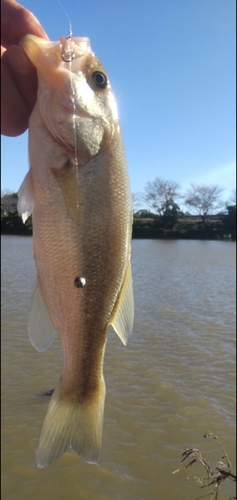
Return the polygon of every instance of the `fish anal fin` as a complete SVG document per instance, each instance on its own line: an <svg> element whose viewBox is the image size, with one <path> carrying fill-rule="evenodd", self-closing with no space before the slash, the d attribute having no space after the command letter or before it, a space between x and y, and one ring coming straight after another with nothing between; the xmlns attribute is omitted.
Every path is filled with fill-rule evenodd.
<svg viewBox="0 0 237 500"><path fill-rule="evenodd" d="M126 345L128 341L129 336L132 332L134 316L134 307L133 288L132 283L131 262L129 261L125 275L124 281L116 303L113 312L110 322L116 332L120 338L124 345Z"/></svg>
<svg viewBox="0 0 237 500"><path fill-rule="evenodd" d="M101 377L98 393L88 402L80 403L75 399L64 399L61 395L61 379L51 398L44 422L39 439L36 451L36 460L38 467L44 467L49 465L65 452L71 448L79 454L86 462L94 464L99 464L101 455L102 441L102 431L105 395L105 386L103 377Z"/></svg>
<svg viewBox="0 0 237 500"><path fill-rule="evenodd" d="M29 170L25 177L23 182L22 183L18 192L18 199L17 208L18 212L22 217L23 222L24 224L28 217L32 214L34 206L33 186L32 183L32 175L31 170Z"/></svg>
<svg viewBox="0 0 237 500"><path fill-rule="evenodd" d="M31 308L29 316L28 325L28 333L31 344L40 352L46 351L50 346L54 340L56 335L56 331L54 328L41 293L40 287L38 281L32 296L32 301Z"/></svg>

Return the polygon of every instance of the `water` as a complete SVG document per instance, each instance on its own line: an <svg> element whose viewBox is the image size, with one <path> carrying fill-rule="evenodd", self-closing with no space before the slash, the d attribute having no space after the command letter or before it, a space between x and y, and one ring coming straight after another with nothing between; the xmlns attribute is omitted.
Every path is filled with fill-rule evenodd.
<svg viewBox="0 0 237 500"><path fill-rule="evenodd" d="M235 243L210 241L177 241L133 240L132 245L132 261L136 309L134 331L127 347L123 346L118 337L111 331L108 340L104 365L104 371L107 390L104 425L102 462L99 467L87 464L73 452L65 454L47 469L37 469L34 459L34 452L49 399L44 393L55 387L61 368L61 351L59 341L55 341L47 353L39 354L29 343L26 332L31 293L36 275L32 254L32 238L2 236L2 500L21 500L29 498L36 500L191 500L208 493L191 480L185 480L190 473L205 476L204 468L194 466L191 470L184 467L176 475L171 473L179 467L181 454L186 448L197 447L214 464L222 458L216 441L202 438L207 430L217 433L228 453L235 472ZM218 500L226 499L234 495L233 483L226 481Z"/></svg>

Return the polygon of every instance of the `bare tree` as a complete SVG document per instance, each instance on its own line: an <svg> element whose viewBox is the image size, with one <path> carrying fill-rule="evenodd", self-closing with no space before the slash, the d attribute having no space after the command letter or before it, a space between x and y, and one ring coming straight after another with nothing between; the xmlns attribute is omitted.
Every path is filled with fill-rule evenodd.
<svg viewBox="0 0 237 500"><path fill-rule="evenodd" d="M232 190L229 202L226 203L229 205L236 205L236 190L235 188L233 189Z"/></svg>
<svg viewBox="0 0 237 500"><path fill-rule="evenodd" d="M143 200L143 194L139 192L135 193L132 193L132 197L133 213L135 213L142 208Z"/></svg>
<svg viewBox="0 0 237 500"><path fill-rule="evenodd" d="M169 206L173 206L176 199L181 198L179 191L180 187L179 184L173 181L165 180L157 176L153 182L148 182L145 190L145 194L144 199L151 208L160 216L164 216Z"/></svg>
<svg viewBox="0 0 237 500"><path fill-rule="evenodd" d="M13 194L13 191L9 189L5 188L7 189L2 189L1 192L1 198L6 195L10 195Z"/></svg>
<svg viewBox="0 0 237 500"><path fill-rule="evenodd" d="M201 217L204 224L208 215L224 207L224 203L220 200L220 196L224 189L217 185L210 186L193 184L191 182L191 186L184 196L185 200L184 202L193 212Z"/></svg>
<svg viewBox="0 0 237 500"><path fill-rule="evenodd" d="M1 208L4 212L8 213L11 212L15 212L17 209L17 199L18 201L17 193L14 193L9 190L3 190L1 194Z"/></svg>

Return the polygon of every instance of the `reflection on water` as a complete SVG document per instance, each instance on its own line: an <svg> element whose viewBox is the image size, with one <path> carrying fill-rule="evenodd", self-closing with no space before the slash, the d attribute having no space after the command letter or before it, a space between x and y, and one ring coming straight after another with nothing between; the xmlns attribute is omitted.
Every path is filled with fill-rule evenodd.
<svg viewBox="0 0 237 500"><path fill-rule="evenodd" d="M214 463L222 458L215 441L204 440L202 436L208 429L216 432L227 450L234 467L235 410L235 243L224 242L139 240L132 241L132 260L136 308L134 332L127 347L124 347L113 331L109 333L104 365L104 371L107 390L105 409L102 462L99 467L87 464L73 452L65 454L47 469L37 469L34 459L34 451L49 399L44 394L55 387L61 368L61 350L59 341L55 341L47 353L39 354L29 343L26 331L31 296L36 274L32 254L32 238L3 236L2 241L2 499L21 500L31 497L35 500L92 500L191 500L205 493L192 481L185 481L190 473L204 475L204 469L182 470L177 474L171 475L179 466L181 452L190 447L201 448L204 456ZM226 483L219 500L233 496L233 485Z"/></svg>

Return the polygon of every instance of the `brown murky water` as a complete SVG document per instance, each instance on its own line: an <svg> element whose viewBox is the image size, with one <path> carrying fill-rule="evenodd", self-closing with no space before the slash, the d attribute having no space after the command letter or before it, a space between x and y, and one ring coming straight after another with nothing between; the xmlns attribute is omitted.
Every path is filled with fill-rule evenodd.
<svg viewBox="0 0 237 500"><path fill-rule="evenodd" d="M217 433L226 449L235 470L235 243L223 242L134 240L132 246L132 259L136 308L134 332L127 347L123 346L117 336L111 330L107 345L104 368L107 391L105 410L102 463L99 467L84 463L74 452L65 454L47 469L37 469L34 459L34 451L49 399L44 393L55 387L61 368L61 351L59 341L55 342L47 353L39 355L29 343L26 332L31 293L36 275L33 259L31 238L2 236L2 500L9 500L92 500L191 500L208 493L187 477L190 473L205 475L205 471L198 467L172 474L179 466L182 451L191 447L201 448L204 456L214 463L222 458L216 441L203 439L203 434L210 429ZM227 481L218 499L223 500L235 495L233 485Z"/></svg>

